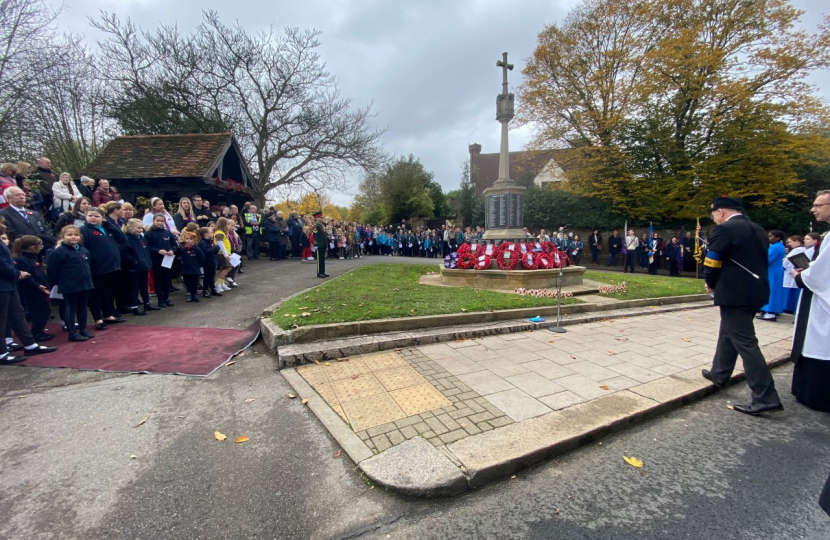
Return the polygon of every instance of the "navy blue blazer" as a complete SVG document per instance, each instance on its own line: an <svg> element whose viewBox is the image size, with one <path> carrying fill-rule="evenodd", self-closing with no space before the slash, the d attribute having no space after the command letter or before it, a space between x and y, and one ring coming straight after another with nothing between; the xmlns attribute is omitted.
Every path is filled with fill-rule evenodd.
<svg viewBox="0 0 830 540"><path fill-rule="evenodd" d="M119 245L113 236L111 231L106 228L102 225L104 232L87 224L80 227L83 245L89 251L91 258L91 270L93 276L107 274L121 270L121 259Z"/></svg>
<svg viewBox="0 0 830 540"><path fill-rule="evenodd" d="M80 292L94 289L90 264L90 252L84 247L78 244L77 248L62 243L50 253L47 259L47 274L50 284L58 286L58 291L62 294Z"/></svg>
<svg viewBox="0 0 830 540"><path fill-rule="evenodd" d="M120 246L122 261L122 270L129 272L134 272L149 271L152 267L152 262L150 252L147 241L143 236L136 236L128 233L125 237L125 243Z"/></svg>

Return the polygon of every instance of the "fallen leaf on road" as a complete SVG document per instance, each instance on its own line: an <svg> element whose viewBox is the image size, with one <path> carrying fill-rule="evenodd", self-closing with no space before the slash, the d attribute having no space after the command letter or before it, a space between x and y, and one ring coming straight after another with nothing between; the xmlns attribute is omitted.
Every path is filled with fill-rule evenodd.
<svg viewBox="0 0 830 540"><path fill-rule="evenodd" d="M576 356L572 355L570 355L571 359L576 359Z"/></svg>
<svg viewBox="0 0 830 540"><path fill-rule="evenodd" d="M237 443L243 443L249 440L251 438L245 435L244 435L237 438L236 438L234 442Z"/></svg>
<svg viewBox="0 0 830 540"><path fill-rule="evenodd" d="M227 439L227 436L218 431L215 431L214 436L217 441L223 441Z"/></svg>
<svg viewBox="0 0 830 540"><path fill-rule="evenodd" d="M223 365L227 366L231 366L235 364L237 362L235 361L230 361Z"/></svg>
<svg viewBox="0 0 830 540"><path fill-rule="evenodd" d="M735 410L734 409L733 405L727 405L727 408L731 410Z"/></svg>
<svg viewBox="0 0 830 540"><path fill-rule="evenodd" d="M255 401L255 398L249 398L244 400L245 403L250 403Z"/></svg>
<svg viewBox="0 0 830 540"><path fill-rule="evenodd" d="M314 360L314 363L318 365L321 365L321 362L318 360Z"/></svg>
<svg viewBox="0 0 830 540"><path fill-rule="evenodd" d="M140 422L134 426L132 427L137 428L144 424L149 420L149 416L145 416Z"/></svg>
<svg viewBox="0 0 830 540"><path fill-rule="evenodd" d="M336 360L338 361L336 362L348 362L351 360L348 358L341 358Z"/></svg>
<svg viewBox="0 0 830 540"><path fill-rule="evenodd" d="M516 475L512 475L511 478L512 479L516 479Z"/></svg>
<svg viewBox="0 0 830 540"><path fill-rule="evenodd" d="M325 366L329 366L331 365L330 362L325 362L324 364Z"/></svg>
<svg viewBox="0 0 830 540"><path fill-rule="evenodd" d="M297 396L294 394L289 393L288 395L287 393L287 397L290 399L295 399Z"/></svg>
<svg viewBox="0 0 830 540"><path fill-rule="evenodd" d="M17 397L19 398L17 399L22 399L26 397L26 395L22 395Z"/></svg>
<svg viewBox="0 0 830 540"><path fill-rule="evenodd" d="M634 456L630 457L624 456L624 461L630 465L636 468L642 468L643 466L643 461L638 459Z"/></svg>
<svg viewBox="0 0 830 540"><path fill-rule="evenodd" d="M397 348L393 350L396 352L402 351L402 348Z"/></svg>
<svg viewBox="0 0 830 540"><path fill-rule="evenodd" d="M302 404L304 405L308 403L308 399L307 398L303 398L301 401Z"/></svg>
<svg viewBox="0 0 830 540"><path fill-rule="evenodd" d="M554 513L557 514L561 513L559 512L561 511L557 508Z"/></svg>
<svg viewBox="0 0 830 540"><path fill-rule="evenodd" d="M600 388L604 390L610 390L610 388L609 387L605 385L601 385Z"/></svg>
<svg viewBox="0 0 830 540"><path fill-rule="evenodd" d="M130 459L137 459L137 456L135 455L130 455Z"/></svg>
<svg viewBox="0 0 830 540"><path fill-rule="evenodd" d="M340 449L336 451L334 455L335 458L339 458L341 455L342 449L341 451Z"/></svg>
<svg viewBox="0 0 830 540"><path fill-rule="evenodd" d="M686 342L691 342L691 340L692 339L688 338L685 337L681 339Z"/></svg>
<svg viewBox="0 0 830 540"><path fill-rule="evenodd" d="M354 375L352 375L352 379L354 380L358 378L360 376L356 374Z"/></svg>
<svg viewBox="0 0 830 540"><path fill-rule="evenodd" d="M608 351L608 354L611 355L617 355L618 353L614 351Z"/></svg>

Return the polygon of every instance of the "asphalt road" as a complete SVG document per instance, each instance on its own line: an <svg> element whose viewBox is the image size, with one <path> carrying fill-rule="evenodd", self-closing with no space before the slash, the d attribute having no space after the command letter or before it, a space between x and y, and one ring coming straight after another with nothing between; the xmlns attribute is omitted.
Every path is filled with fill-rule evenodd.
<svg viewBox="0 0 830 540"><path fill-rule="evenodd" d="M297 400L288 399L289 388L275 368L275 359L254 349L206 380L179 376L107 374L0 366L0 539L74 539L399 538L750 539L830 538L830 520L814 503L830 469L830 416L796 405L787 392L792 369L787 365L774 372L787 410L769 419L748 418L726 409L726 400L742 402L749 394L743 384L548 463L449 502L407 500L367 484L312 414ZM298 275L271 287L277 296L319 280ZM258 286L268 291L269 261L260 261L262 276L251 266L249 291ZM278 300L248 295L242 303L251 314ZM645 460L645 477L622 461L625 452ZM332 275L381 258L332 264ZM231 441L242 434L251 439L239 445ZM214 431L225 433L229 440L215 441Z"/></svg>

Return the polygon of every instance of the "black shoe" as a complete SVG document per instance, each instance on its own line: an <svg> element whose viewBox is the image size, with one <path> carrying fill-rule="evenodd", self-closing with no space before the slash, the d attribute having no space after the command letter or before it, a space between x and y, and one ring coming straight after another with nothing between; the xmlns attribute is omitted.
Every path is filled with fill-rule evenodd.
<svg viewBox="0 0 830 540"><path fill-rule="evenodd" d="M108 328L106 324L102 322L103 323L97 323L95 324L95 328L98 330L105 330Z"/></svg>
<svg viewBox="0 0 830 540"><path fill-rule="evenodd" d="M713 383L716 388L720 389L724 388L725 384L716 381L714 377L708 369L702 369L701 373L703 377Z"/></svg>
<svg viewBox="0 0 830 540"><path fill-rule="evenodd" d="M57 351L57 347L53 347L38 345L37 347L30 349L24 348L24 356L32 356L36 355L49 353Z"/></svg>
<svg viewBox="0 0 830 540"><path fill-rule="evenodd" d="M116 307L116 312L120 314L127 314L131 313L131 308L125 307L118 307L117 309Z"/></svg>
<svg viewBox="0 0 830 540"><path fill-rule="evenodd" d="M217 296L219 297L223 296L223 293L220 292L215 289L213 289L211 293L213 296Z"/></svg>
<svg viewBox="0 0 830 540"><path fill-rule="evenodd" d="M192 300L194 302L198 303L200 301L198 295L193 295Z"/></svg>
<svg viewBox="0 0 830 540"><path fill-rule="evenodd" d="M174 305L174 303L172 301L166 300L164 303L166 307L173 307Z"/></svg>
<svg viewBox="0 0 830 540"><path fill-rule="evenodd" d="M182 290L178 287L176 287L171 285L170 287L170 291L176 292Z"/></svg>
<svg viewBox="0 0 830 540"><path fill-rule="evenodd" d="M244 273L242 269L240 267L237 271L238 274L242 274Z"/></svg>
<svg viewBox="0 0 830 540"><path fill-rule="evenodd" d="M187 303L193 302L195 299L195 297L191 295L186 300Z"/></svg>
<svg viewBox="0 0 830 540"><path fill-rule="evenodd" d="M146 312L142 311L137 308L132 308L130 311L131 314L135 316L145 316L146 314Z"/></svg>
<svg viewBox="0 0 830 540"><path fill-rule="evenodd" d="M84 330L80 330L79 333L82 336L88 338L94 338L95 336L89 330L85 329Z"/></svg>
<svg viewBox="0 0 830 540"><path fill-rule="evenodd" d="M47 333L44 333L46 332L35 335L34 338L36 342L43 342L51 340L55 338L55 335Z"/></svg>
<svg viewBox="0 0 830 540"><path fill-rule="evenodd" d="M19 351L23 349L23 346L17 343L13 342L11 343L7 343L6 348L7 346L7 351L12 352Z"/></svg>
<svg viewBox="0 0 830 540"><path fill-rule="evenodd" d="M69 341L74 342L82 342L88 340L89 338L80 334L76 333L70 333L68 339Z"/></svg>
<svg viewBox="0 0 830 540"><path fill-rule="evenodd" d="M206 298L211 298L212 296L211 292L207 290L206 290L203 292L203 296Z"/></svg>
<svg viewBox="0 0 830 540"><path fill-rule="evenodd" d="M165 307L166 307L165 303L163 302L159 302L157 309L161 309Z"/></svg>
<svg viewBox="0 0 830 540"><path fill-rule="evenodd" d="M110 324L117 324L126 322L126 319L119 317L115 317L117 318L109 319L103 319L105 323Z"/></svg>
<svg viewBox="0 0 830 540"><path fill-rule="evenodd" d="M733 409L742 413L753 416L757 416L766 412L779 412L784 410L783 404L779 403L774 405L734 405Z"/></svg>
<svg viewBox="0 0 830 540"><path fill-rule="evenodd" d="M24 356L18 356L7 354L0 360L0 365L10 365L22 362L28 359Z"/></svg>
<svg viewBox="0 0 830 540"><path fill-rule="evenodd" d="M319 278L324 278L329 277L325 274L318 273L317 276Z"/></svg>
<svg viewBox="0 0 830 540"><path fill-rule="evenodd" d="M144 311L154 311L162 309L153 305L148 303L144 305Z"/></svg>

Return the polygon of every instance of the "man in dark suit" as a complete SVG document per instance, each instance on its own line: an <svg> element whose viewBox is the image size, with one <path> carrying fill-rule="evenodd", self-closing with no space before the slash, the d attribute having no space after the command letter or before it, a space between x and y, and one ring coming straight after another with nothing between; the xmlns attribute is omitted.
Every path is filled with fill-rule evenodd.
<svg viewBox="0 0 830 540"><path fill-rule="evenodd" d="M739 354L742 358L747 382L752 392L752 401L750 405L734 405L734 410L754 416L764 413L783 410L775 385L757 340L753 320L755 313L768 301L770 290L767 274L767 261L768 239L764 230L741 213L741 206L739 200L725 196L714 200L710 208L713 219L717 226L712 231L704 264L704 277L707 291L714 296L714 304L720 307L720 330L712 370L703 370L702 375L720 389L729 381Z"/></svg>
<svg viewBox="0 0 830 540"><path fill-rule="evenodd" d="M33 235L38 237L43 241L44 250L54 247L56 242L40 213L26 208L26 193L18 187L8 187L3 194L9 206L1 210L0 213L5 219L6 232L10 242L25 235Z"/></svg>

